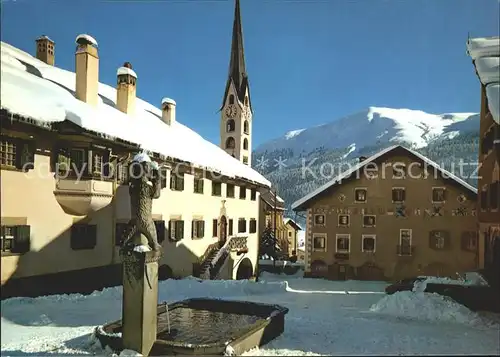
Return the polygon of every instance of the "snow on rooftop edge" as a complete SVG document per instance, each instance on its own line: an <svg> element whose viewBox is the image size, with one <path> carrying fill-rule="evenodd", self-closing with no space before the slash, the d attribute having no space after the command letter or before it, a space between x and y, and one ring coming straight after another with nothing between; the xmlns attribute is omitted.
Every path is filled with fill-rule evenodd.
<svg viewBox="0 0 500 357"><path fill-rule="evenodd" d="M349 177L353 173L373 161L385 154L399 147L418 157L420 159L432 167L440 171L445 176L455 181L476 194L477 194L477 189L450 172L442 168L436 163L423 155L413 150L400 145L394 145L382 150L363 161L355 165L350 169L346 170L330 181L321 186L315 190L296 201L291 205L291 209L295 210L302 205L322 192L336 184L341 182L345 178Z"/></svg>
<svg viewBox="0 0 500 357"><path fill-rule="evenodd" d="M467 42L467 52L473 60L479 78L482 84L486 86L486 94L488 102L488 107L496 123L500 125L500 94L498 85L500 80L499 76L500 70L500 37L493 37L489 38L481 38L469 39Z"/></svg>
<svg viewBox="0 0 500 357"><path fill-rule="evenodd" d="M99 93L101 97L98 106L94 108L76 99L72 93L75 89L75 73L48 65L14 46L1 42L1 107L13 113L32 118L45 123L69 120L84 128L139 144L143 149L155 152L193 164L233 178L243 178L269 187L271 183L259 173L228 154L216 145L204 139L197 133L177 121L169 126L161 121L162 110L137 97L135 115L126 115L112 106L104 103L102 97L116 104L116 88L99 82ZM24 62L38 70L43 78L28 72L25 66L19 60Z"/></svg>

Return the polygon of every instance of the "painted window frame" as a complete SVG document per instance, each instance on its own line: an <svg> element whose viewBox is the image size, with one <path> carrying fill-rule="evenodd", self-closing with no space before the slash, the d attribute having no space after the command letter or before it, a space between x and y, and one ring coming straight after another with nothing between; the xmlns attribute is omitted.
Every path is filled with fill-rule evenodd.
<svg viewBox="0 0 500 357"><path fill-rule="evenodd" d="M367 187L355 187L354 190L354 203L367 203L368 189ZM359 191L361 190L365 191L365 200L363 201L358 200L357 190L358 191Z"/></svg>
<svg viewBox="0 0 500 357"><path fill-rule="evenodd" d="M446 201L446 194L447 190L446 187L442 186L434 186L432 187L431 200L433 204L441 203L440 204L447 202ZM434 198L434 191L436 190L443 190L443 194L444 198L443 201L435 201Z"/></svg>
<svg viewBox="0 0 500 357"><path fill-rule="evenodd" d="M350 227L350 214L338 214L337 221L337 226L340 227ZM341 224L341 217L345 217L343 216L347 217L347 224Z"/></svg>
<svg viewBox="0 0 500 357"><path fill-rule="evenodd" d="M363 214L362 220L362 224L363 228L372 228L376 227L377 223L377 216L372 214ZM367 218L368 217L373 217L374 219L374 223L373 225L369 225L365 224L365 218Z"/></svg>
<svg viewBox="0 0 500 357"><path fill-rule="evenodd" d="M404 203L406 200L406 188L404 187L400 187L394 186L396 187L392 187L391 193L391 197L392 203ZM403 191L403 196L404 196L403 200L394 200L394 192L397 191Z"/></svg>
<svg viewBox="0 0 500 357"><path fill-rule="evenodd" d="M313 225L316 226L325 226L326 224L326 215L321 213L317 213L319 214L314 214L313 219ZM323 216L323 223L317 223L317 217L320 217L318 216Z"/></svg>
<svg viewBox="0 0 500 357"><path fill-rule="evenodd" d="M361 248L362 252L369 253L375 253L376 251L377 241L376 234L362 234L362 241ZM373 250L365 250L364 245L364 240L368 238L373 238L374 241Z"/></svg>
<svg viewBox="0 0 500 357"><path fill-rule="evenodd" d="M338 233L340 234L336 234L335 247L336 254L337 253L350 254L351 242L351 234L343 233ZM341 249L343 250L339 250L338 246L338 242L340 239L344 239L347 238L348 240L348 248L347 250Z"/></svg>
<svg viewBox="0 0 500 357"><path fill-rule="evenodd" d="M315 252L327 252L327 234L325 233L313 233L312 236L312 251ZM323 249L317 248L315 248L315 244L314 243L316 238L322 238L324 241L324 247Z"/></svg>

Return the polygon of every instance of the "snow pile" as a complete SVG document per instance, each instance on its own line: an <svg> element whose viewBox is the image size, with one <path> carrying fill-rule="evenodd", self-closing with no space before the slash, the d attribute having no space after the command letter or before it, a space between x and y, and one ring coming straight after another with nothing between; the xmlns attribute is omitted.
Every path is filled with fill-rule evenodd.
<svg viewBox="0 0 500 357"><path fill-rule="evenodd" d="M477 314L473 312L466 307L456 302L450 298L433 293L432 294L420 292L402 291L391 295L387 295L378 302L370 307L370 311L398 317L437 322L451 322L476 325L484 325L484 320Z"/></svg>
<svg viewBox="0 0 500 357"><path fill-rule="evenodd" d="M416 292L425 292L428 284L438 284L459 285L468 286L487 285L486 281L482 277L480 274L472 272L466 274L466 278L462 280L453 279L445 277L426 277L422 280L415 280L412 291Z"/></svg>

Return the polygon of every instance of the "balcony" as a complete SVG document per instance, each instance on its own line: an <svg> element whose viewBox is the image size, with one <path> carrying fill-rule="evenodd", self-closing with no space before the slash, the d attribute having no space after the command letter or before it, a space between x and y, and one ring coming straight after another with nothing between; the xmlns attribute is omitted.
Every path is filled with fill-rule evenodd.
<svg viewBox="0 0 500 357"><path fill-rule="evenodd" d="M397 248L397 255L401 257L410 257L414 256L415 250L415 246L403 245L398 245Z"/></svg>
<svg viewBox="0 0 500 357"><path fill-rule="evenodd" d="M56 182L54 193L56 200L63 209L65 213L78 216L84 216L97 211L103 208L111 203L113 196L113 183L111 182L92 179L58 178Z"/></svg>

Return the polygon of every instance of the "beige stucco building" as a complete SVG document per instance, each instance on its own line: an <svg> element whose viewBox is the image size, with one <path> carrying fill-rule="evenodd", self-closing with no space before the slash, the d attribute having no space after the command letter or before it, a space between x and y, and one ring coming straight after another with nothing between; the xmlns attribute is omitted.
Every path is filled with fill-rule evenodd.
<svg viewBox="0 0 500 357"><path fill-rule="evenodd" d="M298 248L298 232L302 230L301 226L291 218L284 218L283 222L286 228L286 235L288 246L288 253L290 256L294 254L298 254L297 250Z"/></svg>
<svg viewBox="0 0 500 357"><path fill-rule="evenodd" d="M332 279L345 279L390 280L422 275L454 276L456 272L470 271L477 268L479 258L476 221L477 204L476 189L451 173L414 151L400 146L392 146L369 158L361 158L359 163L338 177L293 204L293 210L307 212L305 251L305 273L310 276L326 277Z"/></svg>
<svg viewBox="0 0 500 357"><path fill-rule="evenodd" d="M1 209L2 245L1 268L2 295L33 294L89 290L120 283L121 262L118 254L123 231L130 217L130 211L127 181L127 164L136 152L145 151L161 165L162 187L160 198L154 201L153 213L159 239L164 249L159 271L162 277L174 276L203 275L209 262L224 246L231 254L215 276L219 278L241 278L253 275L257 264L260 203L260 190L268 188L270 183L257 172L180 123L176 114L176 102L170 98L158 99L158 106L144 102L135 95L140 92L140 79L128 61L117 70L117 81L114 87L99 82L99 54L97 41L87 34L76 38L75 73L54 67L55 43L46 36L37 39L36 58L2 41L1 94ZM243 135L250 140L251 131ZM64 53L57 56L72 56Z"/></svg>

